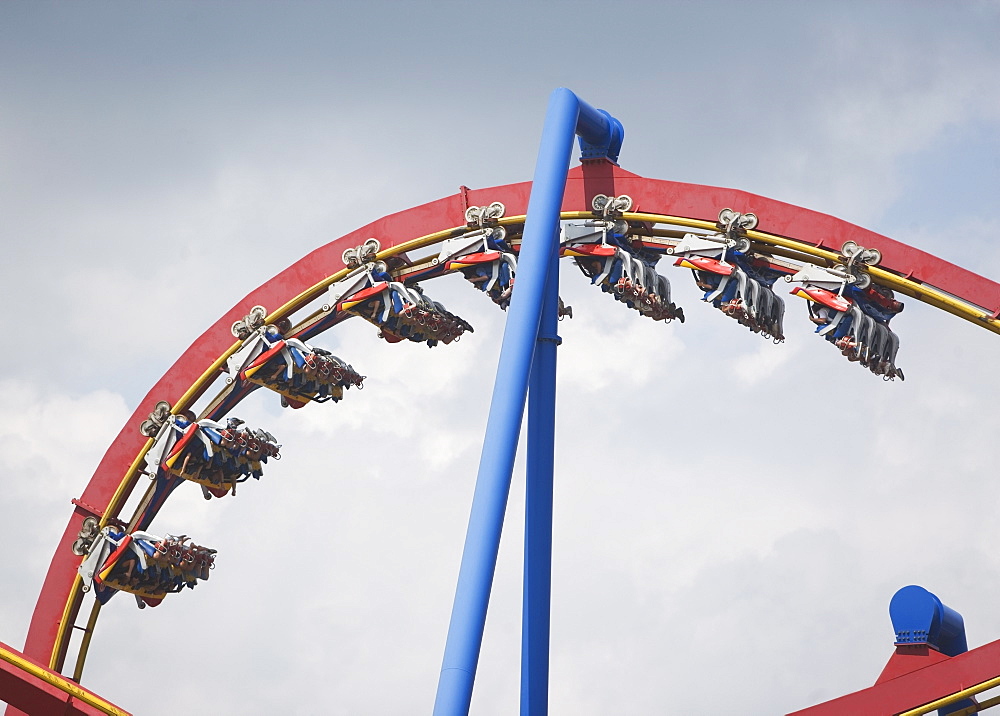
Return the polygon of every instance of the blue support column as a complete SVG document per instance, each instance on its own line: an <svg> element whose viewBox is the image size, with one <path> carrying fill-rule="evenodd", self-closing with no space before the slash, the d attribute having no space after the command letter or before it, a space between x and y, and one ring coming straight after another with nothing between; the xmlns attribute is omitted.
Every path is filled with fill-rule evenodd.
<svg viewBox="0 0 1000 716"><path fill-rule="evenodd" d="M518 261L516 282L509 308L468 527L434 709L435 716L461 716L468 714L479 656L516 451L548 275L556 256L555 241L574 135L579 134L591 147L608 147L609 155L621 146L621 125L605 112L601 112L582 102L570 91L562 87L552 93L546 115Z"/></svg>
<svg viewBox="0 0 1000 716"><path fill-rule="evenodd" d="M521 716L547 716L548 710L552 531L556 390L557 347L561 341L557 334L558 322L558 245L553 241L556 254L550 265L536 347L531 369L528 400L528 429L522 627L521 691Z"/></svg>

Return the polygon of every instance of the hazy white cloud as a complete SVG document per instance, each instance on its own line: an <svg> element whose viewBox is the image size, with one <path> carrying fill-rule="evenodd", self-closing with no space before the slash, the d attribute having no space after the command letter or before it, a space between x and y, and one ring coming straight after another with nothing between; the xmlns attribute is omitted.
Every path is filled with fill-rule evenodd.
<svg viewBox="0 0 1000 716"><path fill-rule="evenodd" d="M70 500L81 495L87 480L128 414L121 396L104 389L76 395L55 393L46 387L11 378L0 379L0 468L4 524L13 537L4 557L4 583L12 587L0 591L0 624L4 625L2 641L18 646L26 633L30 614L54 547L61 535L72 508Z"/></svg>
<svg viewBox="0 0 1000 716"><path fill-rule="evenodd" d="M535 4L527 26L520 11L442 5L411 12L396 4L242 6L238 13L191 5L137 7L110 17L94 6L57 14L39 5L0 5L0 209L1 275L9 335L23 348L0 357L0 464L3 517L15 544L1 562L11 585L0 600L0 640L19 646L47 561L76 497L133 405L196 336L247 292L312 249L380 216L469 187L530 179L547 93L562 83L625 122L624 166L645 175L741 188L842 216L995 277L1000 275L993 205L905 204L906 198L979 192L990 167L960 164L991 155L998 126L996 8L988 2L951 9L878 3L841 6L627 3L620 11L628 47L609 62L601 41L567 26L567 17L607 17L602 5ZM576 314L561 325L555 525L551 704L553 713L779 713L872 684L892 649L886 604L897 587L920 582L964 615L973 646L997 638L1000 622L989 596L999 587L992 450L996 430L996 336L911 301L895 322L907 381L883 384L813 333L800 300L786 300L786 344L773 346L701 302L688 274L663 263L688 322L653 324L598 291L571 265L563 265L561 292ZM193 485L181 485L152 526L220 549L211 580L142 613L123 595L104 609L83 683L139 714L173 713L191 703L204 713L426 713L433 701L505 315L457 277L429 285L427 292L475 325L476 332L449 346L386 345L371 326L354 320L316 339L369 377L340 404L281 411L277 398L258 390L235 413L278 436L284 456L232 498L206 502ZM473 706L474 714L510 714L517 709L523 477L515 474ZM179 668L177 692L152 694L133 674L135 652ZM963 148L946 174L936 170L952 140ZM708 40L729 27L729 42Z"/></svg>

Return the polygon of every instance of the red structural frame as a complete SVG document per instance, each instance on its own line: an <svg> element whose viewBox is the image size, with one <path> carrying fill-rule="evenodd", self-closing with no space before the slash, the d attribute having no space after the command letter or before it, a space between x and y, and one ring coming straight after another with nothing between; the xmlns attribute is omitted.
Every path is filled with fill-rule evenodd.
<svg viewBox="0 0 1000 716"><path fill-rule="evenodd" d="M379 240L383 250L440 230L465 224L464 212L468 206L502 202L509 217L526 213L531 182L525 182L475 190L462 187L459 193L379 219L309 253L240 300L189 347L141 401L104 456L81 497L73 500L74 510L55 551L30 623L24 653L39 663L48 664L80 559L70 550L86 516L103 516L120 482L147 439L137 429L160 399L174 404L233 343L230 327L256 304L275 309L344 267L341 252L373 237ZM715 221L721 208L728 207L740 212L754 211L760 218L759 230L836 251L847 240L882 251L881 266L913 280L931 285L1000 317L1000 284L912 247L831 216L739 190L644 178L603 160L569 170L562 211L589 211L594 194L631 195L633 210ZM77 592L69 617L74 623L83 595ZM53 665L61 670L68 640Z"/></svg>
<svg viewBox="0 0 1000 716"><path fill-rule="evenodd" d="M949 657L924 645L899 645L874 686L792 713L788 716L874 716L898 714L996 678L1000 672L1000 641L995 641L954 657Z"/></svg>
<svg viewBox="0 0 1000 716"><path fill-rule="evenodd" d="M47 681L4 659L0 659L0 695L9 705L7 712L9 716L55 714L62 716L102 716L105 712L60 689ZM0 648L17 656L26 659L25 655L0 642ZM127 713L121 708L122 713Z"/></svg>

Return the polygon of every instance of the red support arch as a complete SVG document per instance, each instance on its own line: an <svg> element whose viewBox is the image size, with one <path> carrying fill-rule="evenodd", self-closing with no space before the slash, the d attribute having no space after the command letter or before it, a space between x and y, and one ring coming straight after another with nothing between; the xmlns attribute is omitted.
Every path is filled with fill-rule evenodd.
<svg viewBox="0 0 1000 716"><path fill-rule="evenodd" d="M128 469L147 441L137 428L158 401L165 400L174 405L211 365L234 344L230 326L257 304L274 310L343 268L342 251L361 244L368 238L378 238L383 251L440 230L465 225L464 213L467 206L503 202L508 217L525 214L531 183L525 182L475 190L462 187L459 193L379 219L309 253L237 302L229 311L198 337L145 396L107 451L82 495L73 501L74 510L55 551L30 623L24 653L31 659L61 671L68 638L59 652L53 653L63 616L74 624L83 594L72 591L80 558L70 550L86 516L104 517ZM830 216L743 191L643 178L602 160L569 171L563 211L589 211L594 194L631 195L634 211L715 221L720 209L727 207L740 212L754 211L760 218L759 230L837 252L847 240L883 252L880 267L934 287L977 306L994 316L1000 315L1000 285L920 250ZM125 494L136 486L134 477Z"/></svg>

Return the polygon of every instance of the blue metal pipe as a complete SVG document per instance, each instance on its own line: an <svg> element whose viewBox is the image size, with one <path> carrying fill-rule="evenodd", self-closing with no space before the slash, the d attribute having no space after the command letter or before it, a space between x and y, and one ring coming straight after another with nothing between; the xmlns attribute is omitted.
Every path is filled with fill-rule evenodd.
<svg viewBox="0 0 1000 716"><path fill-rule="evenodd" d="M547 716L548 710L552 532L556 391L557 347L561 341L557 334L558 322L558 243L553 241L554 256L550 264L539 330L529 382L528 407L528 433L525 520L522 628L521 695L521 716Z"/></svg>
<svg viewBox="0 0 1000 716"><path fill-rule="evenodd" d="M481 644L527 392L549 266L555 261L554 245L574 135L582 128L590 144L614 144L614 120L582 102L570 90L560 87L550 97L537 160L518 263L516 283L508 313L452 613L434 708L434 716L461 716L468 713Z"/></svg>
<svg viewBox="0 0 1000 716"><path fill-rule="evenodd" d="M624 135L624 130L621 123L604 110L598 110L579 99L580 107L580 112L577 130L583 159L606 157L612 161L617 162Z"/></svg>

